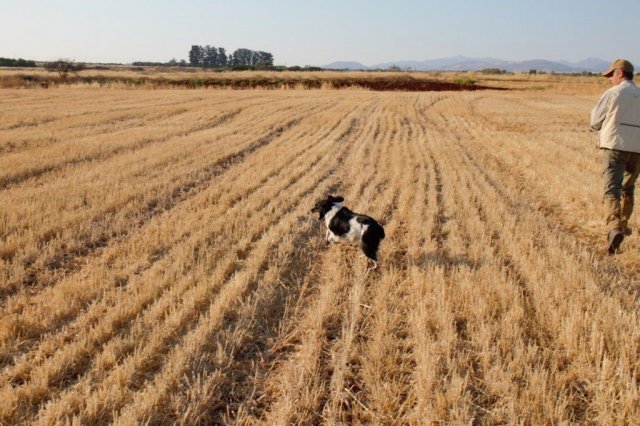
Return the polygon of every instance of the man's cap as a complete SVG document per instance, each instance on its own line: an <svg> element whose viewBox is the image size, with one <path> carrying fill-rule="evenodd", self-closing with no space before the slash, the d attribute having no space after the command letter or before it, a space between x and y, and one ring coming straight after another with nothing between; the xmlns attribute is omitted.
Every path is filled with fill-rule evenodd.
<svg viewBox="0 0 640 426"><path fill-rule="evenodd" d="M626 72L630 72L633 73L634 69L633 65L628 61L624 59L618 59L614 61L613 62L607 71L602 74L602 75L606 77L610 77L614 72L616 69L620 69Z"/></svg>

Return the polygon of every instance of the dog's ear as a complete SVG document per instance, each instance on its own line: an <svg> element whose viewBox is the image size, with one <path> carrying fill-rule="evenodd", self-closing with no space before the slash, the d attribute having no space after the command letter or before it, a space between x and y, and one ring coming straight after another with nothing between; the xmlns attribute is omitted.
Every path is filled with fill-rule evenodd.
<svg viewBox="0 0 640 426"><path fill-rule="evenodd" d="M336 202L340 203L344 201L344 198L341 196L337 196L335 197L330 195L329 197L330 201L335 202Z"/></svg>

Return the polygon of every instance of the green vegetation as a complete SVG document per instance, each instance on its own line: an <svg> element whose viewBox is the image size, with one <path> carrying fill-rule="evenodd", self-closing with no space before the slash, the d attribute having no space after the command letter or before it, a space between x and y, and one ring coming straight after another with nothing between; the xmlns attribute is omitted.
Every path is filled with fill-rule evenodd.
<svg viewBox="0 0 640 426"><path fill-rule="evenodd" d="M477 81L473 79L468 77L463 77L465 78L457 78L453 80L453 83L458 84L466 85L475 84Z"/></svg>
<svg viewBox="0 0 640 426"><path fill-rule="evenodd" d="M273 56L270 52L256 51L244 48L238 49L228 56L225 49L221 47L217 48L209 45L205 46L192 45L189 55L189 65L198 67L220 69L248 70L273 69Z"/></svg>
<svg viewBox="0 0 640 426"><path fill-rule="evenodd" d="M134 66L138 66L142 67L147 66L161 66L159 67L166 66L181 66L185 67L189 65L184 59L178 61L174 58L167 62L152 62L138 61L132 62L133 67Z"/></svg>
<svg viewBox="0 0 640 426"><path fill-rule="evenodd" d="M20 58L17 59L0 57L0 66L5 67L37 67L36 62L32 60L27 60Z"/></svg>
<svg viewBox="0 0 640 426"><path fill-rule="evenodd" d="M480 73L485 74L496 74L494 75L506 74L507 72L506 70L497 68L487 68L480 70Z"/></svg>

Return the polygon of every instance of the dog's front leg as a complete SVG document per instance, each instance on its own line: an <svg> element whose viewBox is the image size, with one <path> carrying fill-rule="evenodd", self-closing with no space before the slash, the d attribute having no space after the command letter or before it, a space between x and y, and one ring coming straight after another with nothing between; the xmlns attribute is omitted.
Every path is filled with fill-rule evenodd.
<svg viewBox="0 0 640 426"><path fill-rule="evenodd" d="M326 231L325 240L325 242L327 245L330 244L331 240L331 232L328 228Z"/></svg>
<svg viewBox="0 0 640 426"><path fill-rule="evenodd" d="M334 234L331 230L327 230L327 243L335 243L340 241L340 238Z"/></svg>

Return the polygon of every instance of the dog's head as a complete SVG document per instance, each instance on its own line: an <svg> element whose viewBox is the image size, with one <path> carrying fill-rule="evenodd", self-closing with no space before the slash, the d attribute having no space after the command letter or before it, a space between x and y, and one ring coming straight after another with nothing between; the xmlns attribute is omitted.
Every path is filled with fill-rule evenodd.
<svg viewBox="0 0 640 426"><path fill-rule="evenodd" d="M342 203L345 199L341 196L336 196L328 195L327 197L320 200L315 204L311 211L319 214L319 219L322 220L328 211L329 212L333 208L334 204Z"/></svg>

